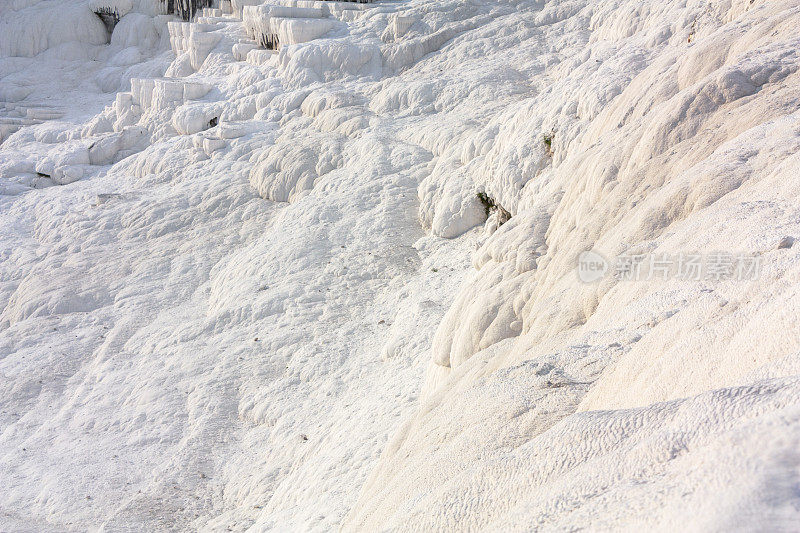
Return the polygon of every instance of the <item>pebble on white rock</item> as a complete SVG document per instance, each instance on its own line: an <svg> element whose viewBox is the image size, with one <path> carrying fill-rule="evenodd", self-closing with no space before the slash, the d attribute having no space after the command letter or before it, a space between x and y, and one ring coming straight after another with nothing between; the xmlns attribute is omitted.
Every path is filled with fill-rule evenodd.
<svg viewBox="0 0 800 533"><path fill-rule="evenodd" d="M193 134L210 128L218 122L222 109L222 105L215 103L194 103L190 102L182 105L176 109L172 119L172 124L178 133L184 135Z"/></svg>

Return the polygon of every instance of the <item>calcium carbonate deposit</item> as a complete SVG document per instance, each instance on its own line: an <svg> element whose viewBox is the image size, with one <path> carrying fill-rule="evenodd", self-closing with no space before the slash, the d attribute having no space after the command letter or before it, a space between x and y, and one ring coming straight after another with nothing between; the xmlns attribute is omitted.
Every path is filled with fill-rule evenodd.
<svg viewBox="0 0 800 533"><path fill-rule="evenodd" d="M800 242L800 2L793 0L388 0L349 2L308 0L1 0L0 5L0 531L575 531L791 531L800 525Z"/></svg>

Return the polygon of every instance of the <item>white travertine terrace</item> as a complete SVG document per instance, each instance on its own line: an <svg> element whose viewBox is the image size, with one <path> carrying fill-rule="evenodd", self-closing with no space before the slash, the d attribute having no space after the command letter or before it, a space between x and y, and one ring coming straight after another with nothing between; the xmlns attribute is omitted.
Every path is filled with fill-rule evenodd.
<svg viewBox="0 0 800 533"><path fill-rule="evenodd" d="M113 4L88 0L10 0L0 3L0 488L0 530L237 531L794 530L800 521L800 339L800 7L795 0L410 0L363 3L300 0L230 0L199 11L191 22L180 21L156 1L113 2L121 14L110 35L92 9ZM676 258L758 259L758 275L650 276L627 282L617 270L619 257ZM576 267L587 252L606 262L606 275L587 283Z"/></svg>

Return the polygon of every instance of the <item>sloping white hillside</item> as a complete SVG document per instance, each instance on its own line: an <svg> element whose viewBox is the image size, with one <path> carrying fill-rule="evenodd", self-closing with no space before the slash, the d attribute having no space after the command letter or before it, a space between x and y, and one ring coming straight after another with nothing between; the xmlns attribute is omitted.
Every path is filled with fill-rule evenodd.
<svg viewBox="0 0 800 533"><path fill-rule="evenodd" d="M0 530L529 530L533 529L792 530L800 519L800 244L800 4L793 0L595 1L398 1L230 0L184 23L155 0L14 0L0 6L0 482ZM640 261L641 275L626 280L625 260ZM119 14L113 33L93 11ZM589 280L587 257L607 270Z"/></svg>

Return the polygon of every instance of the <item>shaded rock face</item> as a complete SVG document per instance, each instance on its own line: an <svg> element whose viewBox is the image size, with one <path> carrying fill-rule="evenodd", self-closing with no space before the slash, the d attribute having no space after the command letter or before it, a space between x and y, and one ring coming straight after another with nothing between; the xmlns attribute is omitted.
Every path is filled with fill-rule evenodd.
<svg viewBox="0 0 800 533"><path fill-rule="evenodd" d="M174 14L180 17L185 21L191 21L200 9L211 7L212 3L212 0L162 0L162 4L167 14Z"/></svg>
<svg viewBox="0 0 800 533"><path fill-rule="evenodd" d="M110 37L113 31L120 19L120 15L115 9L109 8L100 8L93 12L100 18L104 25L109 35L109 40L110 42Z"/></svg>
<svg viewBox="0 0 800 533"><path fill-rule="evenodd" d="M258 39L259 44L264 48L268 50L277 50L280 45L279 39L277 34L261 34Z"/></svg>

